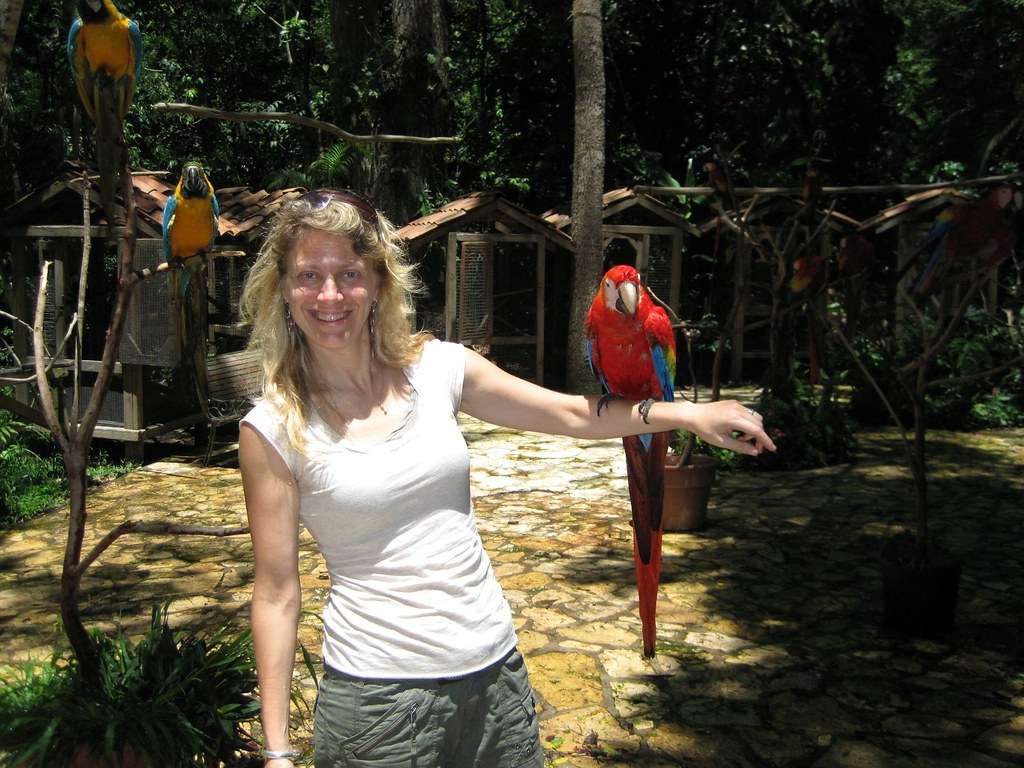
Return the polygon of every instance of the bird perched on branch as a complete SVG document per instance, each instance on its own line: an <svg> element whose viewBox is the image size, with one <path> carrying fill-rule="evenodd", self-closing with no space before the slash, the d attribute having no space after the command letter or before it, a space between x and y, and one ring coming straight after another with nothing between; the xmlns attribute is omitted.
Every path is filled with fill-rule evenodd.
<svg viewBox="0 0 1024 768"><path fill-rule="evenodd" d="M196 162L188 162L184 166L174 192L165 203L163 218L163 248L166 261L176 267L169 272L169 290L178 310L178 334L182 359L192 359L199 402L205 412L207 401L205 382L205 303L198 291L188 292L194 275L202 275L203 262L188 264L184 263L194 256L207 253L213 246L219 231L219 204L212 185L202 166Z"/></svg>
<svg viewBox="0 0 1024 768"><path fill-rule="evenodd" d="M70 27L66 48L71 69L83 107L94 123L102 202L110 227L114 220L114 194L118 177L124 160L123 121L132 102L142 66L142 38L138 24L122 15L110 0L78 0L77 7L79 16Z"/></svg>
<svg viewBox="0 0 1024 768"><path fill-rule="evenodd" d="M957 279L971 279L980 272L985 272L996 266L1013 252L1016 236L1007 212L1020 196L1013 186L1004 184L994 188L979 202L953 206L940 213L926 241L926 248L931 248L931 255L914 284L913 292L926 295L949 275Z"/></svg>
<svg viewBox="0 0 1024 768"><path fill-rule="evenodd" d="M669 318L662 308L654 304L641 282L638 272L632 266L620 265L609 270L602 279L586 319L588 360L605 393L598 405L598 414L609 399L620 398L642 401L640 407L645 419L651 404L657 400L672 401L675 370L675 341ZM644 655L651 658L655 652L655 618L657 593L661 570L662 512L665 460L669 434L661 433L623 437L633 521L634 557L642 626Z"/></svg>

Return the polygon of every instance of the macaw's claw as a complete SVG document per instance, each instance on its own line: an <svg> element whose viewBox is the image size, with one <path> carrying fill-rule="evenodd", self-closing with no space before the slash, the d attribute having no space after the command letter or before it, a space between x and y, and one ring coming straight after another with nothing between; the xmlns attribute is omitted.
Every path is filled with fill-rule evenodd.
<svg viewBox="0 0 1024 768"><path fill-rule="evenodd" d="M610 393L605 393L599 400L597 406L597 415L600 417L602 409L608 406L609 403L615 400L622 399L618 396Z"/></svg>

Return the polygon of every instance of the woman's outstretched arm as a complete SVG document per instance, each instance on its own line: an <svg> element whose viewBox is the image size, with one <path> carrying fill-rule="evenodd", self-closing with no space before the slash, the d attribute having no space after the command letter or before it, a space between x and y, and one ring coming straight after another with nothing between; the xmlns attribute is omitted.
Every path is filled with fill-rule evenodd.
<svg viewBox="0 0 1024 768"><path fill-rule="evenodd" d="M764 430L761 416L735 400L696 404L685 401L654 403L649 410L646 424L635 401L614 400L597 413L598 397L566 394L544 388L505 372L467 347L461 410L470 415L500 426L587 439L598 439L672 430L681 428L694 432L711 444L749 455L758 455L764 450L775 451L775 446Z"/></svg>

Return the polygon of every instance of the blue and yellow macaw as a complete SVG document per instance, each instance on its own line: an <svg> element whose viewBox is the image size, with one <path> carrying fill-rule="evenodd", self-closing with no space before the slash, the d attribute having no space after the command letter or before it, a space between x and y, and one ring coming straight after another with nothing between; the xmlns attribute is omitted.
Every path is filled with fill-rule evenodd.
<svg viewBox="0 0 1024 768"><path fill-rule="evenodd" d="M202 274L203 265L202 260L186 265L188 259L208 252L213 246L219 231L219 204L212 185L202 166L195 162L188 162L184 166L174 192L166 201L163 216L163 248L166 261L172 265L169 280L169 288L173 299L179 306L178 321L182 360L192 357L198 400L205 414L208 403L205 382L205 307L200 293L194 290L189 294L189 287L199 283L190 278Z"/></svg>
<svg viewBox="0 0 1024 768"><path fill-rule="evenodd" d="M84 109L96 125L97 163L100 171L101 196L109 227L114 223L114 194L124 157L122 125L132 101L142 65L142 38L138 24L122 15L110 0L77 0L78 17L72 25L67 38L67 55Z"/></svg>
<svg viewBox="0 0 1024 768"><path fill-rule="evenodd" d="M676 362L674 334L668 316L660 306L656 306L641 283L639 272L631 266L622 265L611 268L602 279L586 319L588 361L606 393L598 405L598 414L608 399L621 398L641 401L641 413L645 415L653 401L672 401ZM655 620L657 593L661 568L662 518L665 461L668 443L668 432L623 437L633 523L634 558L642 628L644 657L655 656Z"/></svg>

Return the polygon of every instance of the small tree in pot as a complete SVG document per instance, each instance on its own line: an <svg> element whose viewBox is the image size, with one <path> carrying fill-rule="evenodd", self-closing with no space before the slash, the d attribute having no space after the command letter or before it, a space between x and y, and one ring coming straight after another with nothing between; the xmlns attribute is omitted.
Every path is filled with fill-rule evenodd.
<svg viewBox="0 0 1024 768"><path fill-rule="evenodd" d="M900 431L914 485L915 526L913 534L904 533L888 541L883 550L884 622L888 627L925 634L953 629L961 562L934 541L930 531L926 449L927 391L939 387L962 383L974 378L991 376L1024 361L1024 353L983 373L939 378L934 375L936 358L954 341L970 305L1001 262L1012 251L1013 229L1002 212L1014 197L1012 188L1004 187L991 193L987 201L939 218L958 226L948 227L928 240L934 247L930 259L909 290L897 282L896 299L917 322L913 333L903 336L895 335L886 320L876 326L875 349L885 357L884 367L899 386L912 414L912 435L908 432L898 406L882 387L833 316L829 318L832 330L854 359L863 376L877 394ZM989 216L983 232L971 232L965 224L972 213L1001 200L998 217Z"/></svg>

